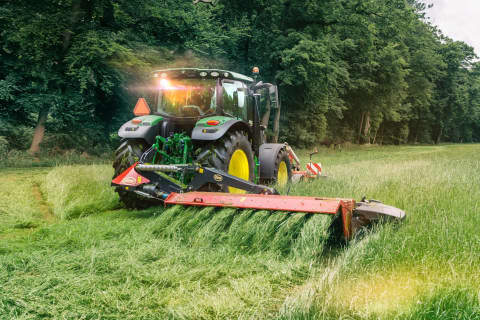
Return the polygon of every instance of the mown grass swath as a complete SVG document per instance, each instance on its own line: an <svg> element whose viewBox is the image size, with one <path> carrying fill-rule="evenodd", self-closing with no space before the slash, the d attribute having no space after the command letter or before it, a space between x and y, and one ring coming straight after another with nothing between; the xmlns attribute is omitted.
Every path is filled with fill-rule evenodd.
<svg viewBox="0 0 480 320"><path fill-rule="evenodd" d="M56 216L64 219L73 218L111 209L118 207L118 200L116 195L110 186L110 182L113 172L109 165L91 165L89 166L64 166L55 168L46 176L45 189L47 195L47 199L50 203Z"/></svg>
<svg viewBox="0 0 480 320"><path fill-rule="evenodd" d="M320 157L329 178L309 184L291 187L290 194L318 195L360 198L363 194L407 210L408 218L404 224L380 226L345 247L332 248L327 245L329 216L279 213L246 210L202 208L160 207L142 211L105 211L102 202L112 203L109 193L83 195L85 200L92 200L83 218L58 221L52 224L40 226L21 237L4 237L0 243L0 314L5 318L76 318L221 319L225 318L334 319L480 319L479 289L480 278L478 274L480 239L478 235L480 192L478 170L480 166L479 145L445 146L432 147L366 148L336 152L324 150ZM57 168L46 177L57 177L72 170L75 181L84 179L76 167ZM58 188L44 187L46 199L57 199L55 203L70 203L52 195ZM108 171L107 167L80 167L82 173ZM91 185L109 184L110 171ZM72 193L83 189L70 188L63 196L73 198Z"/></svg>
<svg viewBox="0 0 480 320"><path fill-rule="evenodd" d="M16 169L0 170L0 237L18 230L34 228L43 225L45 221L44 217L49 216L50 212L43 210L37 201L42 197L40 186L43 182L43 177L48 171L44 169L33 169L26 171Z"/></svg>

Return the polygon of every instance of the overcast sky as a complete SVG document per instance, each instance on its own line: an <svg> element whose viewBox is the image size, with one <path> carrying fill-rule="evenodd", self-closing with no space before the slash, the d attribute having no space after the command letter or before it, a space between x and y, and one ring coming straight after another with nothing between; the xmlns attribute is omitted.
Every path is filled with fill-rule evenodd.
<svg viewBox="0 0 480 320"><path fill-rule="evenodd" d="M455 40L461 40L474 47L477 55L480 56L480 0L423 0L426 3L435 5L433 7L427 10L427 14L430 18L431 22L439 27L445 35Z"/></svg>

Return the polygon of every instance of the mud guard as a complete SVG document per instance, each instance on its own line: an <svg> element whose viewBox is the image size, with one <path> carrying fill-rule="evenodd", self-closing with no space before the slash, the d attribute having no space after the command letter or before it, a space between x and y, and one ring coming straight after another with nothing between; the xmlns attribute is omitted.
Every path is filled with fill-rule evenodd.
<svg viewBox="0 0 480 320"><path fill-rule="evenodd" d="M270 180L271 179L275 179L275 163L278 154L282 149L286 148L286 144L265 143L267 144L260 145L259 151L259 158L260 168L259 173L260 179Z"/></svg>
<svg viewBox="0 0 480 320"><path fill-rule="evenodd" d="M153 144L156 136L159 131L159 128L162 123L163 117L154 115L143 116L137 117L123 124L119 129L118 134L121 138L134 139L141 139L145 140L149 144Z"/></svg>
<svg viewBox="0 0 480 320"><path fill-rule="evenodd" d="M241 120L224 117L220 117L213 117L210 119L220 119L219 124L217 125L207 125L206 122L211 118L205 118L199 121L193 130L191 136L192 140L215 141L223 137L230 129L235 128L246 131L250 135L250 130L247 123ZM226 119L224 120L220 118Z"/></svg>

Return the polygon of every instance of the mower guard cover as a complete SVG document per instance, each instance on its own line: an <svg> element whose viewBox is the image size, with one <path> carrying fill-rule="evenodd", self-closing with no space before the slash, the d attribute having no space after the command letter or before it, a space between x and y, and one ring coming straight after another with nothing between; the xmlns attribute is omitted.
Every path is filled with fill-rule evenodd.
<svg viewBox="0 0 480 320"><path fill-rule="evenodd" d="M188 192L183 194L177 193L171 193L165 200L165 204L178 204L198 206L231 207L247 209L252 209L274 211L298 212L309 213L336 214L342 206L346 206L351 209L353 209L352 201L348 199L321 198L297 196L271 195L253 194L238 194L211 192Z"/></svg>

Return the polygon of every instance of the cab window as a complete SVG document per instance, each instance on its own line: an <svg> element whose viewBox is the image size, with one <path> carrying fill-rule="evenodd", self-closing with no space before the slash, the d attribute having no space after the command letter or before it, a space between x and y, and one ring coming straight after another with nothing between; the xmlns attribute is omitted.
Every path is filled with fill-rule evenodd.
<svg viewBox="0 0 480 320"><path fill-rule="evenodd" d="M240 118L245 119L247 114L247 110L246 106L247 102L246 87L243 82L237 81L224 79L222 80L223 104L223 112L229 115Z"/></svg>
<svg viewBox="0 0 480 320"><path fill-rule="evenodd" d="M215 113L216 105L215 94L216 80L212 79L174 79L170 80L162 79L158 81L156 102L155 105L155 111L168 116L187 117L198 117Z"/></svg>

